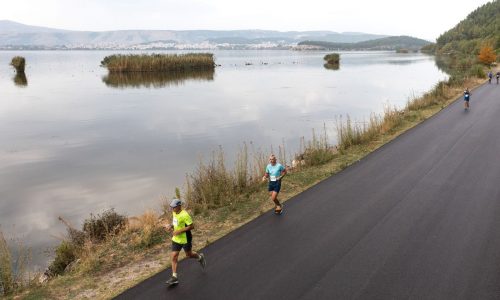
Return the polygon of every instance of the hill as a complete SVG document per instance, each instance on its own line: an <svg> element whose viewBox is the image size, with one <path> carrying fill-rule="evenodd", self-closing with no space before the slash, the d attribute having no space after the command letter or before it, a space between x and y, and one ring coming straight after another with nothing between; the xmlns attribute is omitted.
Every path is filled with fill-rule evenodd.
<svg viewBox="0 0 500 300"><path fill-rule="evenodd" d="M488 3L478 8L470 14L453 28L445 32L437 39L436 46L437 53L458 53L467 56L471 54L477 55L482 44L487 43L491 44L498 54L500 50L500 0L496 0Z"/></svg>
<svg viewBox="0 0 500 300"><path fill-rule="evenodd" d="M388 37L354 43L334 43L318 41L304 41L297 44L300 46L316 46L320 48L332 50L394 50L401 49L418 50L426 45L431 44L431 42L424 40L412 37L406 36L391 36L393 37Z"/></svg>
<svg viewBox="0 0 500 300"><path fill-rule="evenodd" d="M138 45L145 47L152 42L156 48L166 47L171 48L181 44L183 48L205 48L220 44L251 45L261 44L284 45L295 45L302 40L309 39L331 42L357 42L375 39L388 36L353 32L345 33L340 33L329 31L289 31L285 32L268 30L228 30L224 31L210 30L142 30L94 31L73 31L27 25L6 20L0 20L0 47L12 46L37 47L92 48L133 48ZM169 41L162 46L161 41Z"/></svg>

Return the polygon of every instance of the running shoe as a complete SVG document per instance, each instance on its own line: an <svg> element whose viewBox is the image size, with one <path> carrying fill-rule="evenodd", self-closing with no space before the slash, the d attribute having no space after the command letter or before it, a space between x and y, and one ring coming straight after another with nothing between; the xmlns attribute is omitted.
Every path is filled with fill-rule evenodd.
<svg viewBox="0 0 500 300"><path fill-rule="evenodd" d="M169 285L179 284L177 283L179 282L177 277L173 276L168 280L165 282Z"/></svg>
<svg viewBox="0 0 500 300"><path fill-rule="evenodd" d="M199 253L199 258L200 256L199 260L198 260L202 268L205 268L206 266L206 261L205 257L203 253Z"/></svg>

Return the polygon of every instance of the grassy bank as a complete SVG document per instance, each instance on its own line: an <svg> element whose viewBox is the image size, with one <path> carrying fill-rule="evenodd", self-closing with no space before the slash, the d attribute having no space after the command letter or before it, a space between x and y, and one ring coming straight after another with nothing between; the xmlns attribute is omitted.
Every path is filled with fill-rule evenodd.
<svg viewBox="0 0 500 300"><path fill-rule="evenodd" d="M106 67L111 72L167 72L165 71L179 72L197 70L214 70L215 64L213 54L209 53L190 53L188 54L149 54L135 55L116 55L106 56L101 63L101 66Z"/></svg>
<svg viewBox="0 0 500 300"><path fill-rule="evenodd" d="M140 216L123 219L118 216L108 218L101 215L89 218L79 230L68 226L68 239L58 247L58 256L62 263L58 268L62 275L54 278L44 285L33 286L18 294L20 298L31 299L47 298L52 299L108 299L169 266L167 236L162 227L170 221L170 214L166 211L150 211ZM347 167L442 109L462 94L464 86L473 87L481 83L482 79L452 76L448 81L437 84L434 89L420 97L413 99L402 109L387 107L382 115L373 114L367 122L362 123L354 122L348 117L338 119L336 125L338 142L336 146L331 145L324 129L321 134L313 133L311 140L302 142L302 149L296 158L300 163L293 168L283 182L281 199L285 201L317 183ZM213 242L272 208L273 204L269 201L265 185L259 182L268 154L249 145L243 145L233 169L228 169L222 148L215 152L209 162L200 162L197 169L187 177L184 193L177 192L187 203L196 224L194 249L199 249ZM276 151L282 161L287 161L285 148L281 146ZM171 197L165 197L165 202Z"/></svg>

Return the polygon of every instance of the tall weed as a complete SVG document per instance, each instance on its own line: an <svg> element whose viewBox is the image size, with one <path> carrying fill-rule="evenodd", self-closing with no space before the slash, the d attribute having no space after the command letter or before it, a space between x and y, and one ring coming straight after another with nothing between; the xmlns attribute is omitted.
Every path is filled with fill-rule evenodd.
<svg viewBox="0 0 500 300"><path fill-rule="evenodd" d="M8 295L17 291L30 283L31 279L28 273L28 267L31 257L31 253L29 249L24 246L22 242L15 240L13 240L16 245L14 253L12 252L1 230L0 231L0 296L4 295Z"/></svg>

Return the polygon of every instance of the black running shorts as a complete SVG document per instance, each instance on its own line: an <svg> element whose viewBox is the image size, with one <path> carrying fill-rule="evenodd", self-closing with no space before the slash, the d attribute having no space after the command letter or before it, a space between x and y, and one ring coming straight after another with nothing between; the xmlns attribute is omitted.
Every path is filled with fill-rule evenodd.
<svg viewBox="0 0 500 300"><path fill-rule="evenodd" d="M172 242L172 251L176 252L180 252L182 248L185 251L191 251L192 248L192 244L193 243L189 242L185 244L180 244L173 241Z"/></svg>

